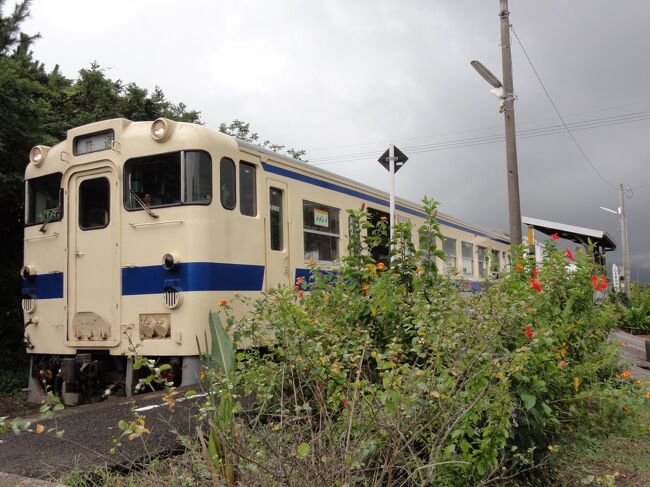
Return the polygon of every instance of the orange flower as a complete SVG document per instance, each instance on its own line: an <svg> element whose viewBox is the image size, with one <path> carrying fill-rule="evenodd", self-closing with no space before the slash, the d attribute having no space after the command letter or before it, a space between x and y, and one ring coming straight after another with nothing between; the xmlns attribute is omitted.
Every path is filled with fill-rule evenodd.
<svg viewBox="0 0 650 487"><path fill-rule="evenodd" d="M308 260L308 265L313 267L314 266L316 265L317 261L314 259L312 258Z"/></svg>
<svg viewBox="0 0 650 487"><path fill-rule="evenodd" d="M559 365L561 368L565 368L567 364L568 363L564 360L560 360Z"/></svg>
<svg viewBox="0 0 650 487"><path fill-rule="evenodd" d="M630 371L626 370L620 373L620 376L623 378L628 379L632 376L631 375Z"/></svg>
<svg viewBox="0 0 650 487"><path fill-rule="evenodd" d="M368 284L366 284L362 286L362 291L364 292L368 292L370 288L370 285Z"/></svg>
<svg viewBox="0 0 650 487"><path fill-rule="evenodd" d="M219 301L219 305L222 306L223 306L227 305L228 301L227 299L223 299Z"/></svg>
<svg viewBox="0 0 650 487"><path fill-rule="evenodd" d="M650 401L650 391L648 392L646 392L645 395L644 394L645 399L649 399Z"/></svg>
<svg viewBox="0 0 650 487"><path fill-rule="evenodd" d="M384 222L388 221L388 218L386 216L382 216L381 215L380 220Z"/></svg>
<svg viewBox="0 0 650 487"><path fill-rule="evenodd" d="M381 271L385 269L385 265L381 262L377 264L377 270Z"/></svg>
<svg viewBox="0 0 650 487"><path fill-rule="evenodd" d="M304 291L300 290L297 295L297 296L300 300L303 296L304 294Z"/></svg>
<svg viewBox="0 0 650 487"><path fill-rule="evenodd" d="M523 271L524 267L522 264L517 264L515 267L517 271Z"/></svg>
<svg viewBox="0 0 650 487"><path fill-rule="evenodd" d="M624 406L623 408L623 412L626 413L626 414L630 412L629 408Z"/></svg>
<svg viewBox="0 0 650 487"><path fill-rule="evenodd" d="M296 280L296 285L299 286L303 284L304 282L304 278L302 277L298 277Z"/></svg>

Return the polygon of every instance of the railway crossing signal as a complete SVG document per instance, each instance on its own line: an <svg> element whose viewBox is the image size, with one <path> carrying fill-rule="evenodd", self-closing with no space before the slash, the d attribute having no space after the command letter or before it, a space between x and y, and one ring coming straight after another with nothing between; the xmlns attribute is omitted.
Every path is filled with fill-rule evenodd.
<svg viewBox="0 0 650 487"><path fill-rule="evenodd" d="M408 159L408 157L392 144L391 144L378 160L381 165L389 171L390 175L390 204L389 237L392 241L395 218L395 173L405 164Z"/></svg>

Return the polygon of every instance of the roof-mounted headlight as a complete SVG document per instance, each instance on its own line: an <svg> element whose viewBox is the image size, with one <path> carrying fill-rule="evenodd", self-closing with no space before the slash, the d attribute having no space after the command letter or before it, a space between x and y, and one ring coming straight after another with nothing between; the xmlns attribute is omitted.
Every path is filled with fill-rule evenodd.
<svg viewBox="0 0 650 487"><path fill-rule="evenodd" d="M158 142L163 142L169 139L171 136L176 124L177 123L166 118L158 118L152 123L151 128L151 134L152 138Z"/></svg>
<svg viewBox="0 0 650 487"><path fill-rule="evenodd" d="M36 166L40 166L45 159L50 148L42 145L39 145L32 148L30 152L30 162Z"/></svg>

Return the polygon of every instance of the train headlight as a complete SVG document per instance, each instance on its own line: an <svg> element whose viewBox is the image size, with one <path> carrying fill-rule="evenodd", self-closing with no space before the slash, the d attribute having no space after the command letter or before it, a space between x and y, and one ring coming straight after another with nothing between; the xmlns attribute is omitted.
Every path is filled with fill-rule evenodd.
<svg viewBox="0 0 650 487"><path fill-rule="evenodd" d="M179 256L173 253L165 253L162 259L162 265L165 270L169 271L173 270L177 266L180 261Z"/></svg>
<svg viewBox="0 0 650 487"><path fill-rule="evenodd" d="M36 271L34 267L32 266L26 265L22 267L20 271L20 275L24 280L28 280L32 278L36 275Z"/></svg>
<svg viewBox="0 0 650 487"><path fill-rule="evenodd" d="M151 134L152 138L158 142L162 142L168 139L171 135L174 129L176 124L174 121L164 118L158 118L152 123L151 128Z"/></svg>
<svg viewBox="0 0 650 487"><path fill-rule="evenodd" d="M36 166L40 166L44 160L49 150L49 147L41 145L39 145L32 148L30 152L30 162Z"/></svg>

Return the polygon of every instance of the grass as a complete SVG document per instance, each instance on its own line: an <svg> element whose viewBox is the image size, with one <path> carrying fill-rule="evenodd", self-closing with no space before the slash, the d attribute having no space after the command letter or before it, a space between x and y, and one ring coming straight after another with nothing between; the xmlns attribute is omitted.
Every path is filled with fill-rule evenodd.
<svg viewBox="0 0 650 487"><path fill-rule="evenodd" d="M600 485L607 486L627 487L650 486L650 401L645 401L645 404L639 407L638 414L631 416L627 423L619 434L613 435L606 439L594 439L588 440L565 452L560 463L558 486L596 486Z"/></svg>

